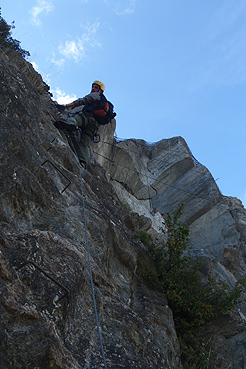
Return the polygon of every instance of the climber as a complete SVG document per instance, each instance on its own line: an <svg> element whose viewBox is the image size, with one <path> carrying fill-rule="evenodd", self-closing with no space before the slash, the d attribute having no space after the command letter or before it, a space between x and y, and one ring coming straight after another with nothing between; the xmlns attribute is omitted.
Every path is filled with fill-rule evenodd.
<svg viewBox="0 0 246 369"><path fill-rule="evenodd" d="M75 150L81 165L85 168L90 158L90 151L89 144L97 132L98 128L98 123L100 115L105 115L105 105L107 104L107 100L104 95L105 87L103 83L99 81L94 81L92 84L91 93L70 103L65 105L59 105L59 108L63 108L63 110L67 108L74 108L83 105L83 107L81 111L73 113L69 111L66 120L59 120L54 123L54 126L59 129L64 129L69 131L69 136L72 142L71 148Z"/></svg>

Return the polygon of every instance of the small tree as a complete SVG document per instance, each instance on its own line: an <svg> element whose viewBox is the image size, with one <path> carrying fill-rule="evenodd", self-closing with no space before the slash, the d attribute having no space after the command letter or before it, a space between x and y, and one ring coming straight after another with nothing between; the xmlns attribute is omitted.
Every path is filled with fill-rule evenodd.
<svg viewBox="0 0 246 369"><path fill-rule="evenodd" d="M30 53L20 47L20 41L13 39L11 35L12 34L11 30L15 28L14 24L14 20L11 25L11 26L7 24L7 22L2 18L1 11L1 7L0 9L0 46L2 49L6 49L10 48L18 53L25 58L26 56L30 56Z"/></svg>
<svg viewBox="0 0 246 369"><path fill-rule="evenodd" d="M202 263L197 259L191 256L188 248L189 232L189 227L184 223L180 221L183 209L181 205L178 210L166 216L167 234L168 238L165 245L149 245L149 252L155 263L155 271L151 270L146 265L142 265L140 270L145 277L150 283L167 297L169 305L173 312L174 320L176 329L181 342L181 346L184 362L193 358L197 357L200 346L197 337L200 327L204 325L209 321L229 311L234 308L241 294L242 290L241 282L236 283L233 289L230 289L228 285L224 282L219 282L214 278L210 278L205 281L201 276L201 271ZM201 363L199 367L203 368Z"/></svg>

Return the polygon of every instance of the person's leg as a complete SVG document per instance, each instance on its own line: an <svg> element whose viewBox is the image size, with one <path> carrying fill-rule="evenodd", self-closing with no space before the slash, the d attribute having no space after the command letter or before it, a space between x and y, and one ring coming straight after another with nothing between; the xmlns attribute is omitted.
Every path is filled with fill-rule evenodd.
<svg viewBox="0 0 246 369"><path fill-rule="evenodd" d="M97 131L98 127L98 123L94 117L84 117L84 121L81 128L81 136L79 144L80 148L80 157L79 155L80 160L84 163L88 163L90 159L90 144L93 139L94 135Z"/></svg>
<svg viewBox="0 0 246 369"><path fill-rule="evenodd" d="M81 135L75 133L70 135L74 148L75 149L78 156L80 162L84 165L89 162L90 158L90 142L92 141L93 137L97 130L98 126L96 119L92 117L88 117L82 116L80 114L80 119L76 119L77 126L80 127L80 131ZM72 122L71 119L70 122Z"/></svg>
<svg viewBox="0 0 246 369"><path fill-rule="evenodd" d="M75 153L78 158L80 163L85 165L89 160L90 158L89 143L88 145L80 138L80 134L78 133L71 132L68 138L68 141L70 146Z"/></svg>
<svg viewBox="0 0 246 369"><path fill-rule="evenodd" d="M54 123L55 127L59 129L65 129L69 131L76 131L77 129L77 127L81 127L83 123L83 117L82 115L77 113L77 114L72 115L67 117L66 121L61 120Z"/></svg>
<svg viewBox="0 0 246 369"><path fill-rule="evenodd" d="M67 121L66 119L67 124L72 125L76 125L74 126L81 127L83 124L84 120L84 116L81 114L76 114L73 116L68 116Z"/></svg>

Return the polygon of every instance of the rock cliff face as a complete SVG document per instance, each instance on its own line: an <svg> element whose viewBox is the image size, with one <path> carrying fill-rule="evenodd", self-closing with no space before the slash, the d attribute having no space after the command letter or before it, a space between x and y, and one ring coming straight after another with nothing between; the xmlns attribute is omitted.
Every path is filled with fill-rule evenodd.
<svg viewBox="0 0 246 369"><path fill-rule="evenodd" d="M81 172L76 158L68 144L67 137L53 126L57 111L45 84L29 63L14 53L1 54L0 68L1 88L1 154L0 158L1 172L0 176L1 190L0 278L1 304L0 346L1 368L67 368L104 368L103 353L109 368L167 368L178 364L179 348L171 312L165 299L147 288L136 274L138 259L144 257L144 250L133 237L134 233L148 223L144 217L129 213L121 204L112 186L106 179L104 169L96 162ZM102 342L101 346L98 333L90 278L87 248L89 248L91 271ZM101 148L101 152L104 157L108 151ZM115 130L112 123L111 136Z"/></svg>
<svg viewBox="0 0 246 369"><path fill-rule="evenodd" d="M240 200L222 195L209 171L194 158L184 140L180 137L165 139L150 145L141 140L128 140L111 144L110 161L105 160L102 164L105 168L107 175L119 196L132 210L144 215L151 220L154 230L158 213L164 215L177 209L179 204L184 203L183 220L190 224L190 243L193 253L204 262L207 274L217 274L219 279L225 281L232 287L238 279L245 278L246 264L246 212ZM246 305L244 301L233 313L210 325L208 331L204 330L204 342L210 341L210 348L213 353L210 363L210 368L245 368L246 357L244 348L246 343L245 326ZM159 229L163 228L159 223Z"/></svg>
<svg viewBox="0 0 246 369"><path fill-rule="evenodd" d="M165 298L148 288L136 271L139 259L148 259L143 245L134 239L134 234L140 229L147 231L154 237L162 237L165 226L162 214L175 209L182 201L185 205L184 219L191 224L191 244L194 252L205 260L208 269L217 270L220 276L232 284L245 274L245 259L246 217L245 210L238 199L223 197L208 170L194 159L185 141L179 137L161 141L152 145L140 140L128 140L118 143L114 138L115 121L101 129L101 143L91 146L95 156L87 171L81 169L65 135L52 125L57 118L57 109L42 79L20 55L10 52L1 54L0 64L1 96L0 118L1 126L0 182L1 186L0 235L0 311L1 315L0 334L0 346L1 368L60 369L103 368L105 359L108 368L180 368L178 343L171 311ZM203 334L210 342L214 354L210 368L245 368L246 356L244 348L246 342L244 308L243 304L239 310L207 327Z"/></svg>

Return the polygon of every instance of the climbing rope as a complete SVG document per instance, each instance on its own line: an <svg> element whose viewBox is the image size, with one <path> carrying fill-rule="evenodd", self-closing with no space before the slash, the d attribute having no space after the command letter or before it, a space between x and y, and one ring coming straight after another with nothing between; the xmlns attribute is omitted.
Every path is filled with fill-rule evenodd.
<svg viewBox="0 0 246 369"><path fill-rule="evenodd" d="M72 147L78 161L79 168L80 182L81 193L83 209L84 224L85 228L85 234L86 244L88 263L89 271L91 287L93 300L94 308L95 315L98 333L101 349L102 354L105 368L107 369L107 365L103 346L102 342L100 326L99 327L99 322L97 309L95 295L93 280L92 275L89 246L87 229L87 225L85 209L84 195L83 186L82 176L81 167L80 163L79 158L76 152L73 144L71 139L71 141Z"/></svg>

